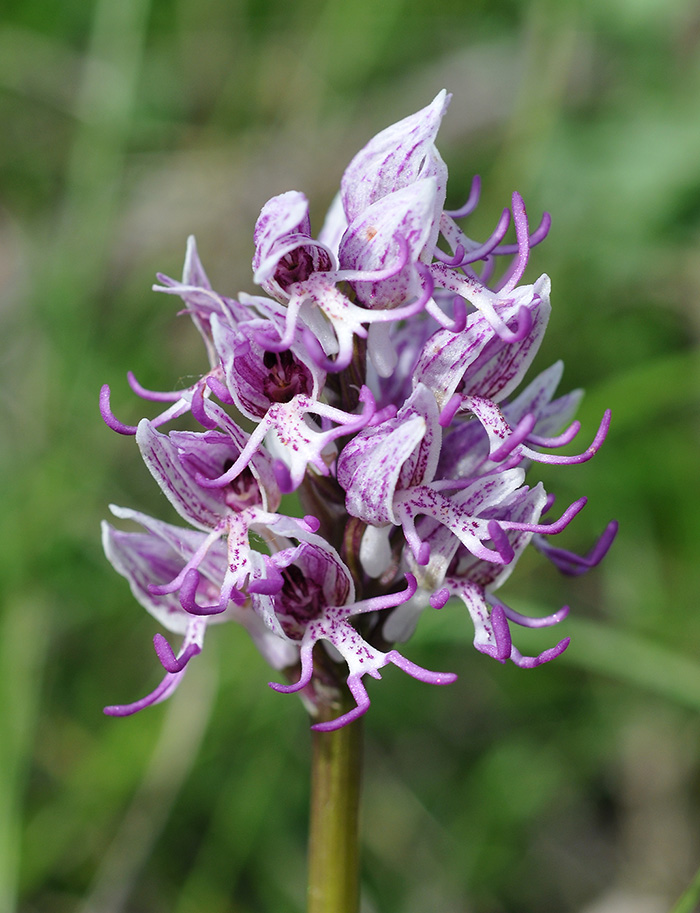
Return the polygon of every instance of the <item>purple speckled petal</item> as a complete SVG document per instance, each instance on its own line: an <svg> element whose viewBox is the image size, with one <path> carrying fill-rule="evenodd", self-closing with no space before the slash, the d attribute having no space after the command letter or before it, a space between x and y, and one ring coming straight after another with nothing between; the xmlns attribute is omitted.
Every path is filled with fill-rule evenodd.
<svg viewBox="0 0 700 913"><path fill-rule="evenodd" d="M517 387L535 356L543 338L550 312L549 301L544 284L538 293L531 295L529 304L515 303L502 305L500 312L501 318L508 323L516 318L521 306L526 306L532 315L532 327L527 336L517 343L508 343L497 337L485 317L478 312L468 315L466 329L458 335L445 329L437 331L425 344L414 373L414 383L424 382L435 394L440 409L446 406L457 391L467 394L471 393L499 402Z"/></svg>
<svg viewBox="0 0 700 913"><path fill-rule="evenodd" d="M395 491L431 480L436 468L440 450L441 436L434 397L425 386L419 385L410 398L396 416L375 427L363 430L348 443L338 458L337 479L346 492L346 508L350 514L375 525L397 522L393 510Z"/></svg>
<svg viewBox="0 0 700 913"><path fill-rule="evenodd" d="M345 171L341 183L341 196L347 219L351 222L378 200L425 177L435 177L438 188L432 219L435 223L435 236L430 243L433 248L437 234L437 223L445 200L447 169L434 144L437 133L451 97L443 89L428 106L380 132L357 154Z"/></svg>
<svg viewBox="0 0 700 913"><path fill-rule="evenodd" d="M164 585L179 575L189 560L208 539L203 533L166 524L134 511L113 508L114 514L125 519L134 520L145 528L147 532L126 532L116 529L106 522L102 524L103 546L107 557L118 572L126 578L136 599L168 630L183 634L189 622L189 617L182 607L176 593L153 595L153 585ZM215 542L209 546L206 557L198 565L207 578L221 580L226 564L226 553L222 542ZM212 591L218 595L219 586Z"/></svg>
<svg viewBox="0 0 700 913"><path fill-rule="evenodd" d="M395 662L391 654L384 655L368 645L364 639L348 621L350 617L359 614L386 610L401 605L416 593L416 582L412 575L406 575L407 590L341 606L323 606L316 616L309 619L303 630L300 653L301 671L299 680L292 685L268 684L279 693L291 693L301 690L310 682L313 672L313 650L316 643L323 639L332 645L347 662L351 674L359 678L366 673L379 678L378 669L387 662ZM288 615L282 594L278 599L279 608L273 599L267 611L274 615L274 624L282 628L278 618ZM302 548L288 551L290 556L287 566L293 561L302 566L308 564L309 554ZM321 573L327 572L326 564L331 553L326 549L321 551ZM437 674L421 670L427 677L423 680L432 681ZM352 589L346 586L340 594L351 595ZM401 657L402 661L416 670L421 669ZM311 574L318 573L318 568L311 567ZM341 561L334 552L336 563Z"/></svg>
<svg viewBox="0 0 700 913"><path fill-rule="evenodd" d="M313 650L318 641L326 641L348 665L348 684L357 701L356 708L338 719L321 725L323 729L333 729L345 724L363 713L370 706L361 678L367 674L380 679L380 669L390 661L418 679L437 684L446 684L454 680L455 676L443 673L432 673L410 662L395 651L384 653L368 643L349 620L356 615L386 611L402 605L416 593L416 580L410 575L406 575L406 589L354 603L353 577L335 550L316 534L292 527L283 520L280 524L280 532L289 532L300 542L268 556L255 555L254 582L273 579L274 586L256 585L249 590L253 608L269 629L283 639L298 643L301 668L299 680L292 685L270 684L277 692L288 693L303 690L311 681L313 674Z"/></svg>
<svg viewBox="0 0 700 913"><path fill-rule="evenodd" d="M359 214L349 225L341 241L339 255L341 269L364 271L384 270L398 259L400 251L397 234L408 244L409 262L398 274L378 282L353 282L358 302L372 309L391 308L401 305L409 298L420 294L421 288L418 283L417 275L411 266L425 254L428 263L432 255L432 246L428 246L430 239L430 215L434 209L437 186L434 178L426 178L381 198Z"/></svg>
<svg viewBox="0 0 700 913"><path fill-rule="evenodd" d="M410 251L407 240L398 233L394 239L399 250L397 260L384 269L372 270L343 270L326 273L314 273L305 281L290 287L291 296L283 313L284 329L280 336L276 327L274 333L261 333L259 340L261 346L269 352L283 352L293 347L296 340L301 339L307 354L320 370L337 373L348 367L353 357L355 337L367 338L368 332L365 326L383 322L392 323L414 317L425 309L432 295L433 284L426 265L419 263L409 264ZM357 305L335 285L340 282L362 282L370 285L389 281L403 272L407 266L410 272L409 283L416 288L416 295L407 303L393 309L382 308L373 310ZM269 311L268 303L263 299L242 295L240 299L249 302L263 311ZM329 355L336 355L333 361L329 360Z"/></svg>

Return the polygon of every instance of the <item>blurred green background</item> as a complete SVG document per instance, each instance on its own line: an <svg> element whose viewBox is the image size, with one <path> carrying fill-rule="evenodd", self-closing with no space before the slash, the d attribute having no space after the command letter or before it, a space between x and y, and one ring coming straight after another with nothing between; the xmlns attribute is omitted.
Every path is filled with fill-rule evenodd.
<svg viewBox="0 0 700 913"><path fill-rule="evenodd" d="M169 389L203 370L201 340L170 299L149 292L156 270L179 276L187 234L196 233L203 262L221 293L251 292L252 225L266 198L293 187L309 194L316 231L347 162L374 132L427 104L443 86L455 94L438 142L450 170L449 205L460 206L475 172L484 180L483 202L468 227L475 238L488 234L514 188L522 192L534 221L545 208L554 216L551 237L533 253L528 275L551 274L553 319L535 370L563 357L566 389L586 386L582 438L591 439L604 407L613 408L612 431L601 453L586 466L535 471L564 501L587 493L591 502L562 539L584 552L611 517L620 519L620 537L604 565L578 581L564 580L536 554L526 556L502 593L514 607L543 613L570 603L572 647L559 661L531 672L499 665L473 651L470 625L456 606L426 618L406 653L414 662L460 674L451 688L428 688L391 669L372 690L366 741L363 913L665 913L700 865L700 535L698 479L700 432L700 5L690 0L498 0L431 4L406 0L65 0L7 0L0 24L0 383L2 509L0 513L0 912L7 913L299 913L303 910L309 742L302 705L267 688L269 672L239 629L216 628L174 700L126 721L105 718L102 705L139 698L160 678L150 639L157 628L102 556L98 525L110 502L173 518L131 441L105 428L96 409L100 384L112 384L114 410L125 422L139 419L143 408L125 385L127 368L152 389ZM549 647L553 632L521 632L522 650Z"/></svg>

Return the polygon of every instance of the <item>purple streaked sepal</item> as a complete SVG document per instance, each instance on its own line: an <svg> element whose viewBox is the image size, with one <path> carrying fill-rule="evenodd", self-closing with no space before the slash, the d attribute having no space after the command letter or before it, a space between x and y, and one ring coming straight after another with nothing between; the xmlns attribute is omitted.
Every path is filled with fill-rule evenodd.
<svg viewBox="0 0 700 913"><path fill-rule="evenodd" d="M144 461L168 499L180 515L199 529L210 530L231 514L268 503L275 506L279 503L280 493L272 489L263 490L251 471L237 484L214 490L201 486L197 481L198 476L219 474L237 459L245 443L245 435L240 431L243 441L237 445L229 435L217 431L197 432L171 432L167 435L159 433L145 418L139 425L136 437Z"/></svg>
<svg viewBox="0 0 700 913"><path fill-rule="evenodd" d="M466 395L475 394L498 402L505 398L518 386L540 347L550 314L549 283L543 280L528 290L516 301L506 302L499 306L499 318L508 326L517 322L521 308L525 308L531 315L531 327L526 336L515 342L507 342L495 335L489 322L480 311L468 315L466 329L457 335L445 329L437 330L424 346L413 375L414 384L423 383L432 390L441 409L446 406L456 392Z"/></svg>
<svg viewBox="0 0 700 913"><path fill-rule="evenodd" d="M425 386L419 385L396 416L375 427L363 429L342 451L338 460L337 477L346 494L346 508L351 515L374 525L397 522L393 507L396 491L415 486L432 479L436 468L440 450L441 438L435 399Z"/></svg>
<svg viewBox="0 0 700 913"><path fill-rule="evenodd" d="M428 106L380 132L356 155L344 173L341 183L341 198L348 221L352 222L375 202L424 178L431 177L435 179L437 191L430 219L431 250L435 243L440 214L445 200L447 177L447 169L434 144L441 122L452 97L442 90Z"/></svg>
<svg viewBox="0 0 700 913"><path fill-rule="evenodd" d="M391 309L399 306L411 297L419 297L423 287L418 273L411 266L419 260L431 259L430 218L435 206L437 187L435 179L431 177L418 181L379 199L361 212L349 225L340 243L339 258L341 269L369 273L384 270L399 259L401 252L400 239L405 243L408 252L406 265L392 277L376 281L356 280L353 284L358 302L372 309Z"/></svg>
<svg viewBox="0 0 700 913"><path fill-rule="evenodd" d="M256 223L254 234L255 252L253 259L254 281L275 298L286 300L290 286L308 279L313 272L335 269L334 255L324 244L311 238L308 201L304 195L296 191L288 191L269 200L263 207Z"/></svg>
<svg viewBox="0 0 700 913"><path fill-rule="evenodd" d="M246 311L238 302L220 295L214 291L199 258L194 235L188 238L182 281L178 281L160 273L157 277L160 283L153 286L153 290L179 296L184 301L187 310L205 342L211 368L216 367L218 360L212 343L211 332L211 318L215 315L222 316L234 323L248 318Z"/></svg>

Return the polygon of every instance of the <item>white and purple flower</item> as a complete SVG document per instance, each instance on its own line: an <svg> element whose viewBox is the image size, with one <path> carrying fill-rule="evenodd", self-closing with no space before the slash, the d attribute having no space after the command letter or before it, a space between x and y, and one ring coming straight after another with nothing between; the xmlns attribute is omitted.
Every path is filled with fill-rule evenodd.
<svg viewBox="0 0 700 913"><path fill-rule="evenodd" d="M551 313L549 277L522 284L531 249L548 235L549 215L531 233L523 201L516 192L486 242L474 241L458 224L479 201L478 177L463 209L445 212L447 169L434 143L450 97L442 91L430 105L376 135L349 164L319 238L312 236L307 197L294 190L267 201L255 226L254 280L264 294L224 297L213 290L190 238L181 282L160 275L156 290L180 297L204 340L209 364L204 374L188 388L164 393L147 390L129 373L131 389L146 400L162 404L160 415L126 426L112 412L108 386L99 395L105 423L121 434L134 435L147 467L187 528L176 527L126 509L112 508L118 518L140 524L143 532L123 532L105 523L103 537L106 556L128 581L136 598L168 630L184 639L177 654L159 633L153 642L166 676L153 693L133 703L106 708L107 714L126 715L163 700L176 688L210 624L230 620L245 626L271 667L284 673L288 684L270 683L277 692L299 692L313 715L334 706L344 688L354 697L355 708L314 728L335 729L364 714L370 703L363 681L391 663L427 683L448 684L455 675L424 670L393 648L408 637L421 613L461 602L474 623L474 645L482 654L529 669L554 658L568 646L567 637L535 656L523 656L512 642L510 624L547 628L567 614L567 606L545 618L528 618L493 596L531 542L564 573L576 576L601 562L618 529L613 521L585 557L551 543L586 504L580 497L552 521L543 519L555 499L525 477L532 463L573 464L594 457L608 433L609 411L590 444L574 457L557 452L581 430L574 416L581 392L554 396L563 371L559 361L517 392L540 347ZM164 429L188 413L202 430ZM293 517L283 495L293 492L302 509ZM512 222L516 241L504 240Z"/></svg>

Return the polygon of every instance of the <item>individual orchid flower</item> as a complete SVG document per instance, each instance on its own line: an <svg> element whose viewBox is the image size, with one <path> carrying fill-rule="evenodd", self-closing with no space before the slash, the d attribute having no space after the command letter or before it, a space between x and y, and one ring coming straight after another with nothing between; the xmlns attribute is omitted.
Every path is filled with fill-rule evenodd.
<svg viewBox="0 0 700 913"><path fill-rule="evenodd" d="M425 220L436 191L435 178L428 178L397 193L397 199L379 201L370 213L361 215L359 224L349 225L341 241L340 257L350 265L337 270L311 272L308 276L285 289L285 326L281 336L260 334L260 343L267 351L284 351L291 347L301 325L307 347L316 364L324 370L336 373L346 369L353 357L355 338L367 339L367 327L407 319L422 311L431 301L433 283L427 275L427 267L418 261L426 243ZM340 282L349 282L355 290L360 305L353 301L337 287ZM265 307L259 300L243 297L241 301Z"/></svg>
<svg viewBox="0 0 700 913"><path fill-rule="evenodd" d="M312 400L318 400L326 380L326 373L308 356L302 333L298 330L289 348L277 352L261 346L260 339L265 333L270 337L278 323L271 318L252 319L233 327L215 317L212 321L213 338L222 366L225 385L233 405L246 417L255 421L263 420L273 403L288 403L298 395L308 396ZM280 335L279 328L276 335L279 341Z"/></svg>
<svg viewBox="0 0 700 913"><path fill-rule="evenodd" d="M555 624L568 614L568 606L545 618L529 618L494 600L491 595L511 574L519 558L531 540L547 503L547 497L540 483L530 490L526 485L518 489L489 510L494 538L502 537L501 550L508 553L508 562L504 564L478 558L446 533L445 528L430 520L422 523L421 534L430 547L431 559L429 569L416 568L420 579L432 589L438 588L429 601L436 609L444 605L450 597L457 596L465 603L475 628L474 647L501 662L511 659L516 665L529 668L555 658L569 645L568 637L534 657L523 656L512 643L508 621L530 627L543 627ZM397 629L398 619L393 621L393 628ZM495 523L502 532L497 535Z"/></svg>
<svg viewBox="0 0 700 913"><path fill-rule="evenodd" d="M274 511L279 505L280 495L270 458L259 452L252 456L246 469L225 486L214 488L202 486L198 481L202 475L219 473L235 462L246 445L247 436L222 415L221 420L228 433L209 431L204 433L171 431L169 435L160 434L147 420L142 420L137 431L136 440L146 465L177 512L195 527L209 534L212 544L224 535L227 543L226 571L221 592L221 608L222 612L232 595L239 593L249 573L249 530L274 523L278 518ZM183 578L180 573L168 585L175 590L181 589ZM188 570L196 569L196 565L189 565ZM160 592L167 592L161 585Z"/></svg>
<svg viewBox="0 0 700 913"><path fill-rule="evenodd" d="M481 472L488 471L508 457L508 465L516 464L525 458L538 462L564 465L583 463L592 458L605 440L610 424L610 410L606 410L592 443L583 452L573 455L550 454L532 448L536 446L550 449L572 443L580 428L580 423L576 420L563 433L555 434L565 422L565 416L571 415L579 396L571 394L552 403L550 401L563 367L560 361L538 378L513 402L502 409L492 400L473 395L455 396L451 401L453 406L459 404L455 416L465 412L474 416L482 426L488 439L488 462L482 461ZM468 452L468 458L472 461L480 456L480 441L474 439L473 422L467 433L474 445ZM452 442L464 445L466 436L458 433L452 437ZM459 473L470 474L463 465ZM442 418L451 411L443 410Z"/></svg>
<svg viewBox="0 0 700 913"><path fill-rule="evenodd" d="M446 526L458 541L476 557L499 563L508 563L510 551L505 545L503 529L485 513L494 504L508 497L523 484L524 474L516 468L480 478L465 486L461 480L434 480L442 442L437 405L431 392L421 383L396 416L375 427L365 429L346 445L338 460L338 481L346 493L347 512L373 526L399 525L418 565L428 565L430 558L430 546L417 532L416 521L419 516L427 516ZM586 501L578 501L569 509L564 522L568 523ZM547 532L549 527L534 527L532 532ZM484 543L493 541L492 547Z"/></svg>
<svg viewBox="0 0 700 913"><path fill-rule="evenodd" d="M490 460L499 461L510 455L515 459L526 457L537 462L564 464L573 464L585 462L594 456L602 444L609 428L610 420L610 410L606 410L592 443L582 453L574 455L547 454L535 450L526 444L536 423L536 416L529 412L514 429L510 427L498 406L491 401L478 397L471 396L463 399L463 407L469 410L483 424L491 444ZM558 438L548 439L536 439L541 446L552 447L567 443L575 436L568 431Z"/></svg>
<svg viewBox="0 0 700 913"><path fill-rule="evenodd" d="M332 252L321 242L311 238L308 201L304 195L294 190L272 198L265 204L256 223L254 234L255 250L253 261L254 281L270 295L279 299L287 298L289 286L306 280L313 272L333 270L336 266Z"/></svg>
<svg viewBox="0 0 700 913"><path fill-rule="evenodd" d="M335 550L316 534L289 530L300 542L295 546L290 542L270 557L258 556L259 576L255 576L248 588L254 609L270 629L282 639L298 645L301 668L298 681L291 685L270 684L273 689L286 693L302 691L311 684L314 673L314 647L323 640L333 652L327 662L332 663L338 654L348 666L347 685L356 702L356 707L332 721L315 724L312 728L321 731L336 729L363 715L369 707L370 701L362 680L365 675L381 679L379 670L389 663L394 664L413 677L430 684L449 684L457 678L454 674L430 672L407 659L395 650L384 652L369 643L351 622L360 616L392 609L412 596L416 589L415 578L407 574L407 589L356 602L352 575Z"/></svg>
<svg viewBox="0 0 700 913"><path fill-rule="evenodd" d="M112 512L120 519L134 521L143 527L144 532L124 532L103 522L103 542L105 553L117 571L126 578L136 599L168 630L184 638L177 656L161 633L154 636L156 654L167 674L154 691L134 703L107 707L105 711L108 715L125 716L167 699L180 684L190 660L201 652L205 632L208 624L231 620L236 620L245 627L268 662L275 668L283 668L294 663L298 654L292 645L274 637L250 608L228 599L222 611L218 611L227 563L226 550L220 537L210 543L204 533L172 526L137 512L112 506ZM194 603L193 593L189 600L172 592L156 593L159 587L182 574L184 568L191 566L193 556L197 556L196 581L204 599L216 602L217 611L208 613Z"/></svg>

